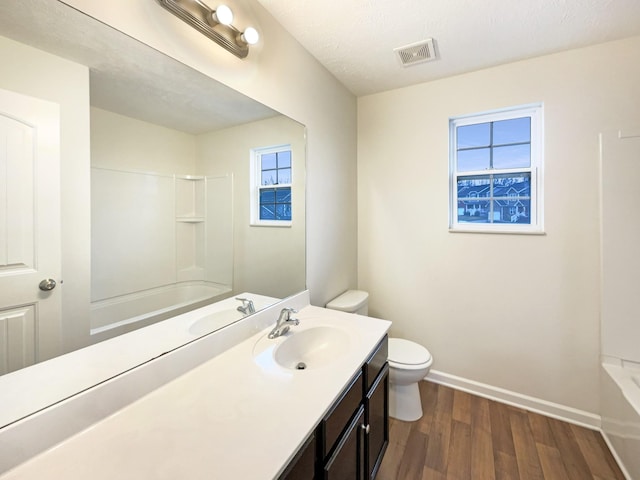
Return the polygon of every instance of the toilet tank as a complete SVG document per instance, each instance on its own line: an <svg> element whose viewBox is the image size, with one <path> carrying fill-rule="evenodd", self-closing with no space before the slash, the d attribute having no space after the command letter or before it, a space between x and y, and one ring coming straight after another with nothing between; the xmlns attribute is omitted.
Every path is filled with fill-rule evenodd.
<svg viewBox="0 0 640 480"><path fill-rule="evenodd" d="M326 304L326 308L351 313L367 316L368 312L368 292L357 290L348 290Z"/></svg>

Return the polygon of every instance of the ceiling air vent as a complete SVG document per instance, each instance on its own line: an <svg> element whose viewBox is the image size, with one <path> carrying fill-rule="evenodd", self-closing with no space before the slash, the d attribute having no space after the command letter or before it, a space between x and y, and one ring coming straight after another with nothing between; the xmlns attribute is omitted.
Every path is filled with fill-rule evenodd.
<svg viewBox="0 0 640 480"><path fill-rule="evenodd" d="M417 64L435 60L437 59L436 52L434 46L434 42L432 38L401 47L395 48L394 51L397 54L400 64L405 67Z"/></svg>

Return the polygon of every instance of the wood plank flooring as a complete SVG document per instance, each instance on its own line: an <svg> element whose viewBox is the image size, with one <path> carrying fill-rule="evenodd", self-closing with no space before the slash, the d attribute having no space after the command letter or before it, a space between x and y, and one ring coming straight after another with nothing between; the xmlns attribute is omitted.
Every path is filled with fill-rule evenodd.
<svg viewBox="0 0 640 480"><path fill-rule="evenodd" d="M390 419L390 441L377 480L616 480L625 479L599 432L584 428L429 382L423 381L420 385L424 415L419 421L411 423Z"/></svg>

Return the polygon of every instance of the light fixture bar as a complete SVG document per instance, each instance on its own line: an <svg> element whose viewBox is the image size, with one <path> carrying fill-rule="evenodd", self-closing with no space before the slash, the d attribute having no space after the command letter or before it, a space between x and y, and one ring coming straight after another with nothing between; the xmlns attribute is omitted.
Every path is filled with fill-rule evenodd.
<svg viewBox="0 0 640 480"><path fill-rule="evenodd" d="M245 42L236 40L240 37L239 31L232 25L225 25L218 23L212 25L215 11L200 1L198 0L157 0L159 4L185 22L224 48L238 57L243 58L247 57L249 50L248 46Z"/></svg>

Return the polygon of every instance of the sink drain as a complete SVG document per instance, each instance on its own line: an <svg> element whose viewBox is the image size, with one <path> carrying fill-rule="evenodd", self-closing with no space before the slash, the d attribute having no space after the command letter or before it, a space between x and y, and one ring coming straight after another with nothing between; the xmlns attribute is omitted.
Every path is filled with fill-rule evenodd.
<svg viewBox="0 0 640 480"><path fill-rule="evenodd" d="M303 362L299 362L296 366L295 368L299 370L303 370L307 368L307 365Z"/></svg>

